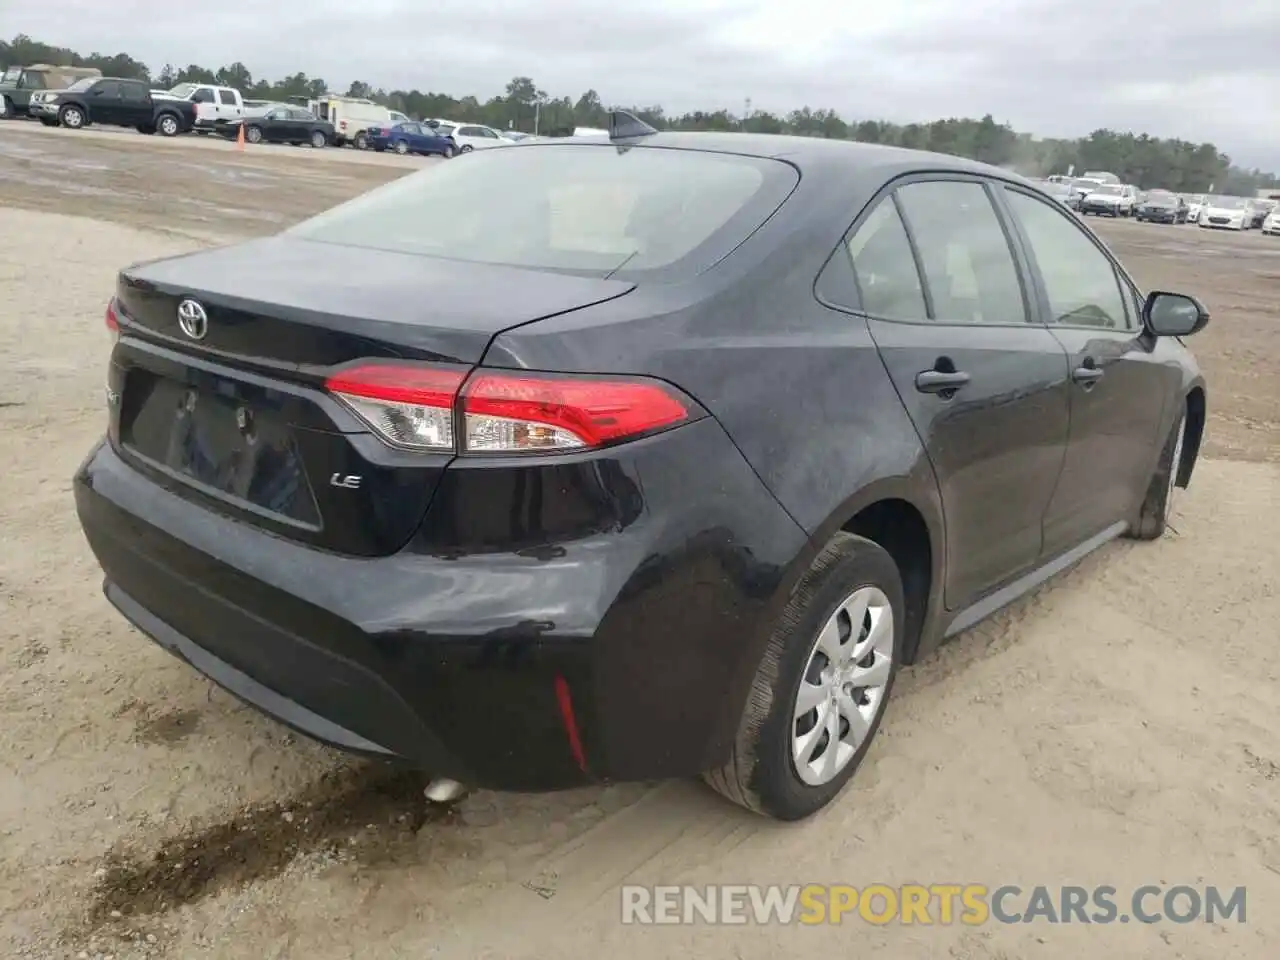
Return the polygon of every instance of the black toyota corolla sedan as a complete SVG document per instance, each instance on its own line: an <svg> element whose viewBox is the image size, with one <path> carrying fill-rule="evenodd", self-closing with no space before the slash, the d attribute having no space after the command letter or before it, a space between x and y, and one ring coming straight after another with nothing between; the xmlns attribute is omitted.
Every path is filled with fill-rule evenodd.
<svg viewBox="0 0 1280 960"><path fill-rule="evenodd" d="M76 475L77 511L115 607L145 634L236 695L300 731L356 753L407 761L438 777L427 794L445 796L460 784L529 792L597 782L701 775L732 800L777 819L801 819L832 801L862 761L881 721L898 670L1117 536L1160 538L1175 487L1189 484L1205 425L1205 384L1182 340L1209 319L1194 297L1141 292L1107 248L1061 204L1009 172L951 157L852 142L734 134L660 133L616 114L610 137L511 145L408 176L269 238L125 268L105 316L116 335L108 373L109 428Z"/></svg>

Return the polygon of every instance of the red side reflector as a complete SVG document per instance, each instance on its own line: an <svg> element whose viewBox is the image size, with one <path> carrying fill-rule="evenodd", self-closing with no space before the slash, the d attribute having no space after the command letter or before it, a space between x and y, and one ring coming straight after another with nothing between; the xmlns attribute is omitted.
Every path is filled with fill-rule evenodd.
<svg viewBox="0 0 1280 960"><path fill-rule="evenodd" d="M495 373L478 371L466 384L462 397L462 408L467 417L491 417L558 428L579 437L586 447L593 447L637 436L677 424L687 419L689 414L683 403L662 385L654 381L556 378L552 376Z"/></svg>
<svg viewBox="0 0 1280 960"><path fill-rule="evenodd" d="M367 399L440 408L452 408L455 397L467 373L462 369L394 364L367 364L345 370L327 379L326 387L329 391Z"/></svg>
<svg viewBox="0 0 1280 960"><path fill-rule="evenodd" d="M587 769L585 754L583 748L578 727L573 708L570 690L567 682L563 676L557 675L555 679L555 690L563 724L565 728L571 754L578 766L584 773Z"/></svg>

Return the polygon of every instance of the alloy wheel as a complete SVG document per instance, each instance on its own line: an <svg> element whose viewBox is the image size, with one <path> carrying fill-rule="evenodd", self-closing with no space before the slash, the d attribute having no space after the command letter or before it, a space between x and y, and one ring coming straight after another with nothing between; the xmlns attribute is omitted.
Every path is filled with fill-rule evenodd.
<svg viewBox="0 0 1280 960"><path fill-rule="evenodd" d="M848 765L867 737L885 701L884 693L892 671L895 637L892 606L885 593L875 586L861 586L840 603L819 633L802 676L793 711L792 759L798 777L809 786L820 786L830 782Z"/></svg>

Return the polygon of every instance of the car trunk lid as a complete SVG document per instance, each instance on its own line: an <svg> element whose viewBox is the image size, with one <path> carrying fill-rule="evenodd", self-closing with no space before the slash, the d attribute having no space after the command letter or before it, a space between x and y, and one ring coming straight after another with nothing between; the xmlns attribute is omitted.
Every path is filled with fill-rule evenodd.
<svg viewBox="0 0 1280 960"><path fill-rule="evenodd" d="M635 284L349 248L314 242L273 239L140 265L121 272L115 304L122 335L112 358L108 394L112 399L111 436L123 456L161 485L212 510L319 547L354 555L382 555L402 547L419 523L451 454L396 451L379 441L351 411L324 390L325 378L353 361L373 359L417 360L470 368L479 362L492 338L503 330L625 295ZM202 322L183 330L179 306L189 300L198 305Z"/></svg>

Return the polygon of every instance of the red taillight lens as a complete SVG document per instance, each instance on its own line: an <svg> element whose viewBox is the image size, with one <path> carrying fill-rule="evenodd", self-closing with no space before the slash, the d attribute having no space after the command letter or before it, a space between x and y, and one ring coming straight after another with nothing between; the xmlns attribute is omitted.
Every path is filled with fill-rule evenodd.
<svg viewBox="0 0 1280 960"><path fill-rule="evenodd" d="M477 372L467 381L461 400L465 426L465 449L469 452L520 452L597 447L672 426L688 419L689 411L671 392L658 382L637 380L572 379L538 375Z"/></svg>
<svg viewBox="0 0 1280 960"><path fill-rule="evenodd" d="M393 446L411 450L452 452L455 448L453 407L458 390L466 376L466 369L458 368L396 364L367 364L348 369L328 378L326 388L340 399L384 440Z"/></svg>
<svg viewBox="0 0 1280 960"><path fill-rule="evenodd" d="M368 363L349 368L327 379L326 387L387 444L406 450L492 454L549 452L593 448L645 435L690 420L690 412L678 395L660 382L635 378L615 379L584 378L539 374L478 371L468 379L465 368L394 363ZM455 411L460 412L465 434L455 438Z"/></svg>
<svg viewBox="0 0 1280 960"><path fill-rule="evenodd" d="M108 302L105 312L105 324L107 328L113 336L118 336L120 331L120 327L118 315L116 311L115 303L114 299Z"/></svg>

